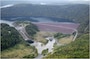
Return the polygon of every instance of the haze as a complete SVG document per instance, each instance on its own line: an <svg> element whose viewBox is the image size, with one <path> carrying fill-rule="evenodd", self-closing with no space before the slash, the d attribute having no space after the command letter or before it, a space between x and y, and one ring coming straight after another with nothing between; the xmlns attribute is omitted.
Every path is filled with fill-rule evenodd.
<svg viewBox="0 0 90 59"><path fill-rule="evenodd" d="M74 4L78 3L82 3L85 4L89 3L89 0L1 0L1 5L13 4L26 3L39 4L67 4L76 3Z"/></svg>

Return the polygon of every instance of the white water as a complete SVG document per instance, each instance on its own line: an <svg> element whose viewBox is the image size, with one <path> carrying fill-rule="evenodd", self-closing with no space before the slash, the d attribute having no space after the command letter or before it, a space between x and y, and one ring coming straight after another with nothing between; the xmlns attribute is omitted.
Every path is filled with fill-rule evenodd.
<svg viewBox="0 0 90 59"><path fill-rule="evenodd" d="M36 47L38 51L38 54L41 54L43 50L48 49L48 52L52 52L53 50L53 48L55 41L54 37L51 42L49 39L51 37L47 37L49 38L45 38L48 39L48 43L45 45L44 45L40 42L35 42L32 44L31 45Z"/></svg>

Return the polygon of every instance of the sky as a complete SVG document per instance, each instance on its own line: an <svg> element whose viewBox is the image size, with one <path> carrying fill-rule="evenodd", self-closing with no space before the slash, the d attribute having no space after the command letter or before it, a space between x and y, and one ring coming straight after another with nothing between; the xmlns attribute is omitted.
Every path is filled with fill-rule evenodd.
<svg viewBox="0 0 90 59"><path fill-rule="evenodd" d="M33 4L44 3L42 4L46 3L44 4L51 4L49 3L53 4L56 3L54 4L60 3L58 4L62 3L61 4L74 3L88 3L89 0L0 0L2 5L12 4L19 3L35 3Z"/></svg>
<svg viewBox="0 0 90 59"><path fill-rule="evenodd" d="M51 2L52 1L56 2L67 1L65 2L70 1L90 1L88 0L1 0L4 1L42 1L42 2L46 1L50 2L49 1Z"/></svg>

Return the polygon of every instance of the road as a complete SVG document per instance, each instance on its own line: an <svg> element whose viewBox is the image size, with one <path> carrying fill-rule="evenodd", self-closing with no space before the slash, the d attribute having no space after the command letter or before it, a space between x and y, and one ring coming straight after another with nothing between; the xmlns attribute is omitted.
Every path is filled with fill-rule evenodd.
<svg viewBox="0 0 90 59"><path fill-rule="evenodd" d="M26 31L25 28L25 26L20 27L18 26L14 28L20 33L23 38L23 39L28 40L30 40L29 36Z"/></svg>

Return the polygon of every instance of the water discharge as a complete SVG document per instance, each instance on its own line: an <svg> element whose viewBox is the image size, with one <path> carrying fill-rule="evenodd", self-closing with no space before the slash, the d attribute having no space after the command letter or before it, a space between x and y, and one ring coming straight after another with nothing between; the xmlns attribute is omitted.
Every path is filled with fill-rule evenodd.
<svg viewBox="0 0 90 59"><path fill-rule="evenodd" d="M48 42L46 45L42 45L44 44L40 42L35 42L32 44L31 45L36 47L38 51L38 54L41 54L43 50L48 49L48 52L52 52L53 51L53 47L55 42L55 39L53 37L52 40L48 40L52 38L50 37L45 38L49 41Z"/></svg>

